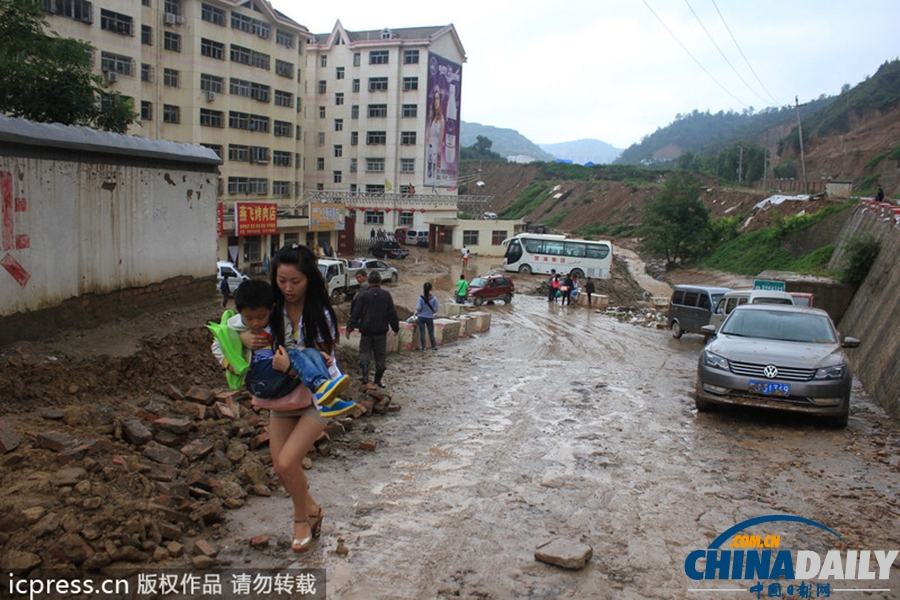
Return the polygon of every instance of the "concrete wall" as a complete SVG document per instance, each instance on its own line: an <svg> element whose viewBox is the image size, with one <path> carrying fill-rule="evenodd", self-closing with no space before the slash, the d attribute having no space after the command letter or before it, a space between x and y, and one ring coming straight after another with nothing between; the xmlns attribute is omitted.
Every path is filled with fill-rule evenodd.
<svg viewBox="0 0 900 600"><path fill-rule="evenodd" d="M23 315L60 306L74 298L119 294L124 290L152 290L154 285L173 280L208 278L213 275L216 255L216 171L219 160L211 150L185 144L103 133L85 128L40 124L0 116L0 313L0 332ZM206 287L214 290L214 284L207 280Z"/></svg>
<svg viewBox="0 0 900 600"><path fill-rule="evenodd" d="M844 228L839 245L829 267L837 269L843 260L846 244L856 236L871 235L880 241L881 249L873 266L838 325L842 335L860 338L862 342L859 348L847 350L851 366L869 394L883 407L895 417L900 417L900 357L900 325L896 313L900 292L900 269L896 268L900 260L900 229L894 220L887 218L879 211L863 203L854 212Z"/></svg>

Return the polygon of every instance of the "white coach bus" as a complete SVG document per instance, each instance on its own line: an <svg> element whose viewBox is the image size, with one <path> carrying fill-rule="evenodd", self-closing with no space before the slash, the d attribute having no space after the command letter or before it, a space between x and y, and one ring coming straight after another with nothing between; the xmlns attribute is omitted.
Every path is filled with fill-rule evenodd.
<svg viewBox="0 0 900 600"><path fill-rule="evenodd" d="M504 259L504 267L506 271L513 271L525 274L538 273L548 275L553 268L559 273L576 275L579 279L586 276L598 279L609 279L612 262L612 244L607 241L591 241L580 239L572 239L562 235L523 233L504 240L503 244L506 248Z"/></svg>

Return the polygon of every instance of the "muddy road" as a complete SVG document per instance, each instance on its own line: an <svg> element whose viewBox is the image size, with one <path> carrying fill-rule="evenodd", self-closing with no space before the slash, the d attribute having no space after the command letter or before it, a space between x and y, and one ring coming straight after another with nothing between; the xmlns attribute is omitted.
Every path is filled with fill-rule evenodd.
<svg viewBox="0 0 900 600"><path fill-rule="evenodd" d="M386 379L399 411L358 421L329 457L315 460L309 474L312 490L326 511L322 537L309 553L296 558L286 547L292 513L287 497L253 498L243 508L228 512L231 541L221 540L219 562L236 566L297 566L327 569L327 598L667 598L752 597L749 581L692 581L684 573L685 558L733 525L763 515L796 515L831 527L847 545L819 529L778 522L750 532L782 535L784 549L798 550L892 549L900 547L898 432L857 384L848 429L828 429L797 417L736 410L697 414L691 395L702 337L689 335L676 341L664 330L640 326L580 307L559 307L538 297L518 294L511 305L486 305L493 318L490 331L432 352L390 354ZM591 545L594 554L585 568L572 572L534 560L535 546L556 537ZM864 595L871 598L900 596L900 578L895 567L890 580L842 586L894 589ZM250 550L246 538L263 533L280 542L266 550ZM742 592L700 593L691 588L733 588ZM438 285L440 302L449 302L449 285ZM362 440L376 443L374 452L358 449ZM449 272L441 282L453 282L458 275ZM337 552L340 537L347 552Z"/></svg>

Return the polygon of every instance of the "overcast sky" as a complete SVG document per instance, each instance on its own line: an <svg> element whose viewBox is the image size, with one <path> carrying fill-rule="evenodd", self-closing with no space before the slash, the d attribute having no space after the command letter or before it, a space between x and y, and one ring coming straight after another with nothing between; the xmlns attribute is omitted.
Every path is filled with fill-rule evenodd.
<svg viewBox="0 0 900 600"><path fill-rule="evenodd" d="M857 85L884 63L900 56L900 0L558 0L429 0L417 2L349 0L334 3L293 0L272 0L273 6L316 33L329 33L339 18L348 31L454 24L465 49L467 60L462 69L462 120L516 130L537 143L554 143L594 137L623 149L672 122L677 114L699 111L759 109L809 101L823 94L837 95L844 84Z"/></svg>

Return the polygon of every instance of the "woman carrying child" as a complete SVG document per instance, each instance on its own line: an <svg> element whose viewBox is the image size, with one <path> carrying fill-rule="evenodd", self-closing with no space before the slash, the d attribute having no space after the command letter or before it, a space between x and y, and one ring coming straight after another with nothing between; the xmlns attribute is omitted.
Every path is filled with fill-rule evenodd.
<svg viewBox="0 0 900 600"><path fill-rule="evenodd" d="M316 257L308 247L296 245L282 247L272 260L271 279L275 297L275 306L270 321L275 346L318 348L331 357L331 368L338 373L334 350L339 338L336 315L331 305L323 277L318 269ZM274 471L292 499L294 514L292 551L303 552L309 550L313 538L320 535L323 516L322 510L310 493L306 475L301 462L325 428L327 422L314 405L312 392L301 386L302 399L293 405L288 404L280 406L254 400L255 405L270 409L269 442ZM249 331L240 334L243 345L253 350L261 349L272 343L262 335ZM272 364L276 369L288 371L290 367L288 355L277 352Z"/></svg>

